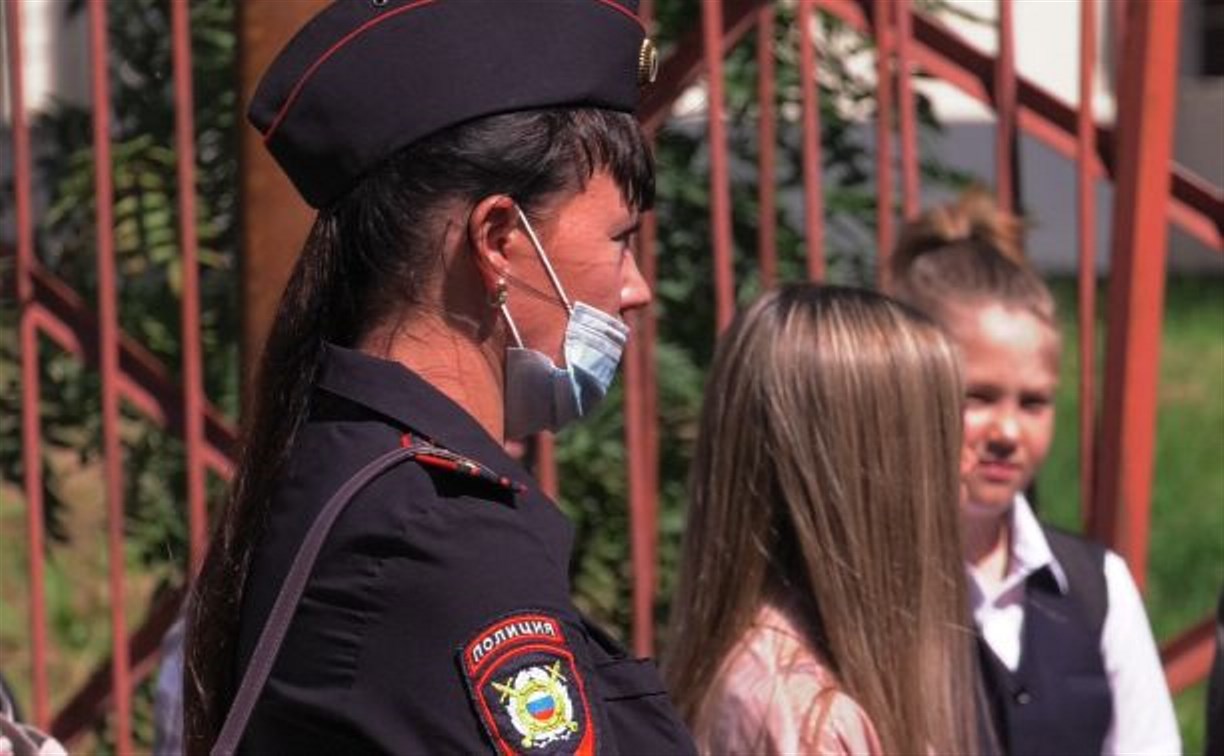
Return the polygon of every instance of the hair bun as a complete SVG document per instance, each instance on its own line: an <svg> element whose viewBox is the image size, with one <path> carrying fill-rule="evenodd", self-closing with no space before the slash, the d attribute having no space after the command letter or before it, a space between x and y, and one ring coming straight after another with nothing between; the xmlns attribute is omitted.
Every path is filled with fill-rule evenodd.
<svg viewBox="0 0 1224 756"><path fill-rule="evenodd" d="M1027 310L1057 330L1056 303L1046 283L1024 256L1024 225L1021 219L999 208L990 194L978 187L967 191L953 202L933 208L906 225L890 263L891 286L898 298L946 324L952 315L945 309L948 301L964 303L997 302Z"/></svg>
<svg viewBox="0 0 1224 756"><path fill-rule="evenodd" d="M965 190L955 201L934 207L907 225L896 248L894 266L904 271L921 255L963 242L975 243L978 248L985 247L1021 267L1029 267L1024 252L1024 223L1019 217L999 209L992 195L979 186Z"/></svg>
<svg viewBox="0 0 1224 756"><path fill-rule="evenodd" d="M965 238L979 240L988 244L1009 260L1018 264L1027 265L1024 249L1025 224L1021 218L1000 209L992 196L979 186L965 191L952 207L952 215L966 230Z"/></svg>

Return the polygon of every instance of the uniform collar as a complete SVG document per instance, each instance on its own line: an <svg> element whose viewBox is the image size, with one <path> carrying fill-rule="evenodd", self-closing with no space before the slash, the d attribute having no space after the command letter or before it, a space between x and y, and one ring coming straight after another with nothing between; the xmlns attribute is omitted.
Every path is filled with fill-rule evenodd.
<svg viewBox="0 0 1224 756"><path fill-rule="evenodd" d="M329 343L324 345L324 360L318 386L345 399L364 406L399 423L434 444L482 463L497 473L517 482L528 482L534 480L469 413L404 365Z"/></svg>
<svg viewBox="0 0 1224 756"><path fill-rule="evenodd" d="M1024 494L1017 494L1012 509L1012 575L1025 579L1029 576L1043 569L1047 569L1053 577L1060 593L1065 595L1070 588L1064 569L1055 557L1043 530Z"/></svg>

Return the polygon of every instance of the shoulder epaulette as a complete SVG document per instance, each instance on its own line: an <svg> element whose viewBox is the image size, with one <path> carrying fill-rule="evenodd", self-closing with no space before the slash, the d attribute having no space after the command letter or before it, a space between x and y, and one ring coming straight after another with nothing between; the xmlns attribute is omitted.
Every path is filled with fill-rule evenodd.
<svg viewBox="0 0 1224 756"><path fill-rule="evenodd" d="M419 438L414 438L409 432L401 436L401 447L415 451L412 459L423 466L477 479L500 488L516 493L526 492L526 486L496 472L479 462Z"/></svg>

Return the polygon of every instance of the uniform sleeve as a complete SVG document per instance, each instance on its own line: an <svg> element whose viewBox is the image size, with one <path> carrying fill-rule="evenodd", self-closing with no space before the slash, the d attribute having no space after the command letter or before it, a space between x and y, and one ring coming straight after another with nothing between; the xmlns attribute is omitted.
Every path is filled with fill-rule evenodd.
<svg viewBox="0 0 1224 756"><path fill-rule="evenodd" d="M385 542L373 584L381 606L366 622L346 711L351 724L374 750L399 753L560 752L612 753L588 642L570 600L567 572L568 530L535 500L514 503L461 495L406 497L384 485L368 495L398 498L398 534Z"/></svg>
<svg viewBox="0 0 1224 756"><path fill-rule="evenodd" d="M1101 635L1101 651L1113 699L1114 710L1112 722L1103 746L1104 754L1149 754L1159 756L1182 753L1176 717L1157 649L1139 593L1124 561L1112 552L1107 552L1104 563L1109 605Z"/></svg>

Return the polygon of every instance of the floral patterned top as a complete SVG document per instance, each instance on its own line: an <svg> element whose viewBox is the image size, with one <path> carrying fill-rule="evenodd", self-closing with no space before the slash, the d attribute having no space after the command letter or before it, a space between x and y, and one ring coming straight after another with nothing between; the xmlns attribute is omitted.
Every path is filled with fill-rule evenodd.
<svg viewBox="0 0 1224 756"><path fill-rule="evenodd" d="M694 734L701 754L864 754L875 755L883 753L875 730L865 711L851 697L840 691L834 674L811 647L796 623L779 608L766 605L761 609L748 632L735 645L720 670L698 716Z"/></svg>

